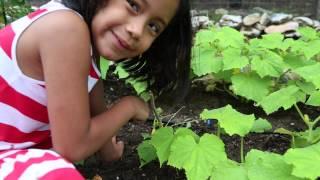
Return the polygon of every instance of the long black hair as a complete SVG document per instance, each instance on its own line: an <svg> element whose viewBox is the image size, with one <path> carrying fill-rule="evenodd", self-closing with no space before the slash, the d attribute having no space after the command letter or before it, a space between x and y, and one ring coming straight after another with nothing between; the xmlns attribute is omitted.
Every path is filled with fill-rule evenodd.
<svg viewBox="0 0 320 180"><path fill-rule="evenodd" d="M182 100L187 93L189 86L190 61L191 59L192 33L190 11L190 5L188 0L180 0L178 9L175 15L166 28L156 39L148 50L141 55L124 62L124 67L129 73L131 77L140 78L149 82L149 88L154 92L165 94L170 93L175 100L178 101ZM63 4L81 14L90 28L91 22L96 12L106 4L106 0L62 0Z"/></svg>

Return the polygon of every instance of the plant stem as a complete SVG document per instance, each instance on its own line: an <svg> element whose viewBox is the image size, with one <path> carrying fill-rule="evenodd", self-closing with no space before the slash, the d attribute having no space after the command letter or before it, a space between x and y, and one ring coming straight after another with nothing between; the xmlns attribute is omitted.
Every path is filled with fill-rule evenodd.
<svg viewBox="0 0 320 180"><path fill-rule="evenodd" d="M180 125L185 124L189 122L191 123L192 122L196 122L199 120L191 120L191 118L186 119L185 121L178 123L172 125L171 127L172 127Z"/></svg>
<svg viewBox="0 0 320 180"><path fill-rule="evenodd" d="M220 139L221 133L221 128L219 124L219 121L217 124L217 135Z"/></svg>
<svg viewBox="0 0 320 180"><path fill-rule="evenodd" d="M313 123L313 125L316 125L320 120L320 116L318 116Z"/></svg>
<svg viewBox="0 0 320 180"><path fill-rule="evenodd" d="M240 137L240 142L241 140L240 145L240 151L241 163L244 163L244 137Z"/></svg>
<svg viewBox="0 0 320 180"><path fill-rule="evenodd" d="M308 141L307 139L308 143L310 143L312 142L313 134L313 126L311 125L309 125L308 132Z"/></svg>
<svg viewBox="0 0 320 180"><path fill-rule="evenodd" d="M301 118L305 123L309 128L309 124L306 120L303 114L295 102L294 106Z"/></svg>
<svg viewBox="0 0 320 180"><path fill-rule="evenodd" d="M176 112L175 112L167 122L165 126L169 126L168 125L175 116L184 108L186 107L184 106L183 106Z"/></svg>

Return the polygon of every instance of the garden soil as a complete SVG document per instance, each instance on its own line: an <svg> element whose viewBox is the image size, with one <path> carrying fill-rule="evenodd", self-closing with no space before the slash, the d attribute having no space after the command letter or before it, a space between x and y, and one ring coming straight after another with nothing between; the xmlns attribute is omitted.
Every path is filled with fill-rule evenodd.
<svg viewBox="0 0 320 180"><path fill-rule="evenodd" d="M199 115L205 107L208 109L219 108L229 104L238 111L245 114L255 114L256 118L259 117L266 118L273 126L273 130L282 127L289 130L298 131L302 130L306 128L300 119L299 115L293 108L285 111L281 110L268 116L261 109L254 106L252 102L248 102L243 99L235 98L227 93L216 90L212 92L206 92L202 84L195 84L191 89L185 101L172 110L172 105L163 100L156 102L156 106L163 108L165 114L172 118L170 125L183 124L180 126L185 126L185 121L192 121L191 128L199 135L206 133L216 133L216 127L215 122L211 125L199 119ZM137 148L143 139L142 134L152 132L152 122L138 123L130 122L119 131L118 139L125 141L125 150L122 159L118 161L110 163L104 163L94 156L90 157L82 164L78 164L77 167L84 176L88 179L101 180L101 179L112 180L179 180L186 179L184 172L180 170L164 165L160 168L159 162L155 161L140 168L139 158L137 152ZM245 138L244 143L245 154L251 149L256 149L283 154L290 146L290 136L268 132L264 133L252 133ZM124 85L123 81L119 80L115 77L110 76L105 82L105 90L106 100L108 104L112 104L112 102L122 96L134 94L132 90ZM230 159L240 162L240 138L236 136L230 137L222 134L222 140L224 141L227 154ZM318 110L306 107L302 107L302 111L308 114L315 115L320 114Z"/></svg>

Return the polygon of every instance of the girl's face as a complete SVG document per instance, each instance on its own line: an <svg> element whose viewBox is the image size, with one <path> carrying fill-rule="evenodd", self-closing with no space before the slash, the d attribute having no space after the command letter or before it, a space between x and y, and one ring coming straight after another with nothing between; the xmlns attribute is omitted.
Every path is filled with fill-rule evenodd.
<svg viewBox="0 0 320 180"><path fill-rule="evenodd" d="M94 43L100 55L110 60L116 60L133 57L141 54L149 48L153 42L166 27L175 14L179 4L179 0L109 0L104 7L100 9L94 17L92 23L92 31Z"/></svg>

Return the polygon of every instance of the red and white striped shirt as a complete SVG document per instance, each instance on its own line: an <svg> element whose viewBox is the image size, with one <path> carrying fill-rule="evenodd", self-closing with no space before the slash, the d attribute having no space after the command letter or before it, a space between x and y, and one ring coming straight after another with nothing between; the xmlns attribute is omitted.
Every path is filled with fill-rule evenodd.
<svg viewBox="0 0 320 180"><path fill-rule="evenodd" d="M53 11L65 9L71 10L60 3L56 1L52 1L37 10L5 27L0 30L0 150L35 148L52 148L50 133L47 106L47 95L44 81L40 81L24 75L17 64L16 55L17 42L23 31L39 18ZM99 72L93 61L89 72L88 73L88 93L93 88L100 76Z"/></svg>

